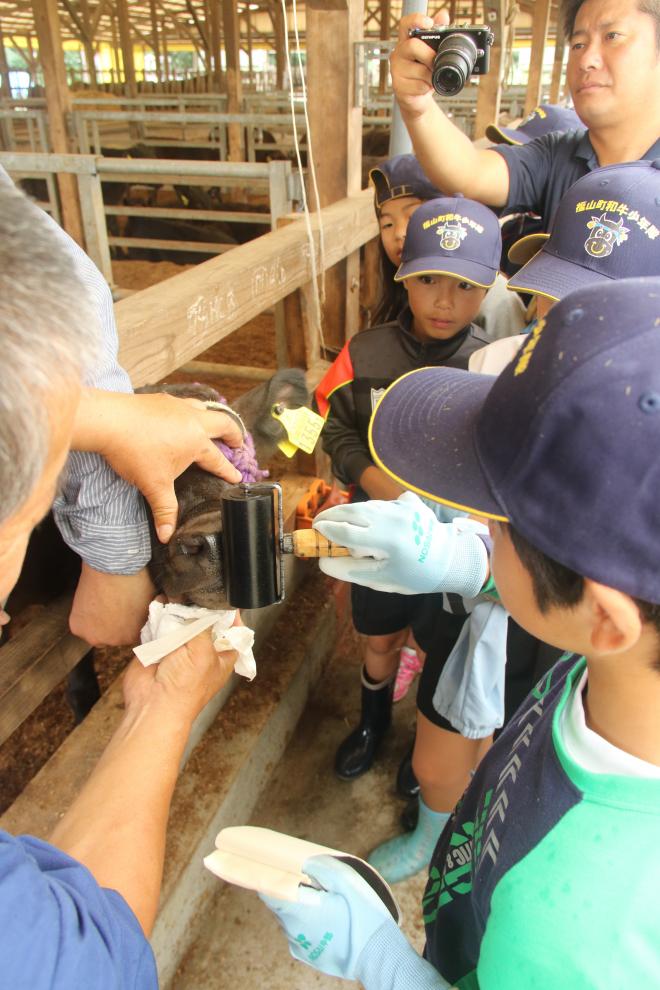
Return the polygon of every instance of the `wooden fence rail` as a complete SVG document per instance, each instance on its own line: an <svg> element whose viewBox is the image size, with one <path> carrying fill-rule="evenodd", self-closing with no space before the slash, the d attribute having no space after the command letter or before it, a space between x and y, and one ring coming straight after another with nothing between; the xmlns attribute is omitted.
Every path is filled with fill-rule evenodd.
<svg viewBox="0 0 660 990"><path fill-rule="evenodd" d="M269 225L274 229L280 217L290 213L301 195L289 161L274 161L266 163L245 163L109 158L91 155L51 155L14 152L0 152L0 163L15 179L40 178L47 181L48 199L40 204L59 221L59 208L54 179L56 174L62 172L76 174L87 251L108 282L113 285L110 246L144 247L174 252L189 251L219 254L235 246L208 241L184 242L172 240L110 236L107 229L106 217L115 215L239 223L248 222ZM269 212L181 210L174 208L108 206L103 203L102 182L214 186L248 185L269 194Z"/></svg>

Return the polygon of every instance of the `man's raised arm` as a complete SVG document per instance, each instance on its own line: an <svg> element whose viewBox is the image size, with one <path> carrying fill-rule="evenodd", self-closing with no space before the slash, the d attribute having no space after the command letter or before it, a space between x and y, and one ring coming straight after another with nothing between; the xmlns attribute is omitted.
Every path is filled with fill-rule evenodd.
<svg viewBox="0 0 660 990"><path fill-rule="evenodd" d="M399 39L390 59L394 92L417 157L428 178L448 196L458 192L492 207L505 206L509 190L509 173L505 160L498 153L484 149L476 149L468 137L455 126L434 100L431 73L435 52L423 41L409 37L410 29L444 25L448 23L448 14L445 9L433 19L420 13L403 17L399 26Z"/></svg>

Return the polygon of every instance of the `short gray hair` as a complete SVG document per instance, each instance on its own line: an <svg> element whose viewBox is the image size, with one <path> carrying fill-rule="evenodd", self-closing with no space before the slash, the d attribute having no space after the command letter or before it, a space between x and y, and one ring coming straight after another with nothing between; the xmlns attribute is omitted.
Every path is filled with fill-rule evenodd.
<svg viewBox="0 0 660 990"><path fill-rule="evenodd" d="M74 384L80 385L83 372L93 361L99 346L98 320L88 293L79 276L73 255L67 251L46 215L11 184L0 180L0 523L18 511L29 497L43 473L48 456L51 432L49 418L57 409L57 397Z"/></svg>

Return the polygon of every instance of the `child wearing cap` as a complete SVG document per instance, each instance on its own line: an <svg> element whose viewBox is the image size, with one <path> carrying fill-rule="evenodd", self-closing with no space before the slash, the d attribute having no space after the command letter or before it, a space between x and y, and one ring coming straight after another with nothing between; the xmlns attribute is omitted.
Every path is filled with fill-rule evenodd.
<svg viewBox="0 0 660 990"><path fill-rule="evenodd" d="M619 163L599 169L580 178L562 197L548 234L532 234L517 241L508 252L512 260L523 265L508 281L508 289L530 294L536 299L537 319L545 317L553 304L575 289L594 284L605 284L610 280L660 273L660 160ZM470 364L470 370L497 374L524 343L526 335L519 335L483 348Z"/></svg>
<svg viewBox="0 0 660 990"><path fill-rule="evenodd" d="M373 417L370 442L375 462L398 483L491 519L493 576L504 605L529 633L568 652L543 678L483 760L437 845L423 903L427 940L424 960L415 953L369 886L341 863L319 862L323 891L314 907L266 901L279 916L295 956L328 973L358 980L368 990L534 987L539 990L657 986L660 981L657 894L660 884L660 568L660 457L660 277L602 281L565 296L542 321L517 358L497 377L470 375L454 368L428 368L408 373L387 390ZM318 931L323 931L329 951L316 952ZM313 857L303 868L314 879L317 868Z"/></svg>
<svg viewBox="0 0 660 990"><path fill-rule="evenodd" d="M409 303L397 321L361 332L348 342L315 393L318 409L327 418L321 441L333 464L333 474L354 488L353 501L360 502L370 498L396 499L404 490L375 467L368 449L367 429L375 404L392 381L412 368L443 364L466 368L470 355L486 342L471 324L489 287L496 277L501 242L498 221L490 209L460 197L432 200L417 208L410 219L397 279L405 284ZM412 625L422 648L430 646L445 658L453 647L464 617L442 613L441 596L409 596L352 585L353 620L357 630L367 637L362 682L361 720L357 728L343 741L337 752L335 768L341 778L350 780L367 770L390 723L392 686L397 650L407 627ZM417 841L426 836L420 862L412 872L424 867L441 826L433 809L424 807L432 824L430 832L421 821ZM474 761L464 768L457 761L452 768L461 779L461 787Z"/></svg>
<svg viewBox="0 0 660 990"><path fill-rule="evenodd" d="M408 223L413 213L423 202L439 197L441 193L429 182L415 156L411 154L393 156L370 170L369 176L374 187L374 204L379 226L379 249L381 284L381 296L373 317L374 325L396 320L407 305L407 295L403 283L394 281L394 277L400 264ZM401 701L421 669L425 653L415 639L413 633L409 632L400 650L393 690L393 702ZM405 797L414 794L419 790L410 765L411 749L404 758L397 780L397 788Z"/></svg>
<svg viewBox="0 0 660 990"><path fill-rule="evenodd" d="M411 154L393 156L370 170L369 177L374 187L374 205L380 232L379 251L381 283L380 287L381 295L373 315L373 325L396 320L407 304L407 296L402 283L393 281L400 262L408 224L414 211L424 202L441 196L441 192L430 183L415 156Z"/></svg>

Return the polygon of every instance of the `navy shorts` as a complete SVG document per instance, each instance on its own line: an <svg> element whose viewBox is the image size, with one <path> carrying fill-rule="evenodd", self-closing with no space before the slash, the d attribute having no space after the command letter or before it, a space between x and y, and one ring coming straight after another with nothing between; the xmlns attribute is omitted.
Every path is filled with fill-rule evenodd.
<svg viewBox="0 0 660 990"><path fill-rule="evenodd" d="M357 632L369 636L390 635L408 628L412 629L416 641L425 651L433 639L435 624L441 619L443 612L442 606L443 596L439 594L429 594L409 595L377 591L355 584L351 588L351 598L353 622Z"/></svg>

